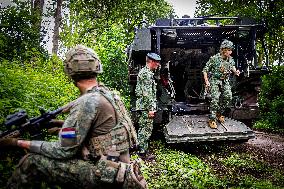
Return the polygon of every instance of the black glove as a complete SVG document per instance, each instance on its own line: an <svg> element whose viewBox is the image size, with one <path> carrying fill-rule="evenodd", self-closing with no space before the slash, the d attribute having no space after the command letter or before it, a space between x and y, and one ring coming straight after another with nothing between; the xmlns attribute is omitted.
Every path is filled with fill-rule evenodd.
<svg viewBox="0 0 284 189"><path fill-rule="evenodd" d="M5 139L0 139L0 148L3 147L13 146L17 146L18 139L14 138L3 138Z"/></svg>

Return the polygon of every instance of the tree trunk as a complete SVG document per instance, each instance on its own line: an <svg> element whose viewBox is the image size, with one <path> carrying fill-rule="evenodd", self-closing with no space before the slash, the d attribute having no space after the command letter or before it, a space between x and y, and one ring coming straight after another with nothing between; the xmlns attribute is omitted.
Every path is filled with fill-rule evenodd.
<svg viewBox="0 0 284 189"><path fill-rule="evenodd" d="M52 42L53 43L52 52L53 54L57 55L58 50L59 46L59 29L61 24L62 18L61 14L62 0L57 0L57 5L56 10L54 16L55 20L54 31Z"/></svg>
<svg viewBox="0 0 284 189"><path fill-rule="evenodd" d="M33 6L32 7L32 11L39 16L37 22L34 23L34 24L37 29L39 34L41 31L41 25L43 13L44 1L45 0L32 0L31 2ZM38 40L40 44L40 37Z"/></svg>

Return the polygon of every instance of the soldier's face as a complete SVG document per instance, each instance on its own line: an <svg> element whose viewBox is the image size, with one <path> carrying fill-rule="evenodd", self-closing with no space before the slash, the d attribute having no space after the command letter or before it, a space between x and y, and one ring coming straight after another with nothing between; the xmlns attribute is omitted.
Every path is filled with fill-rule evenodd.
<svg viewBox="0 0 284 189"><path fill-rule="evenodd" d="M223 56L226 57L230 57L232 53L232 49L228 48L224 48L226 49L223 49Z"/></svg>
<svg viewBox="0 0 284 189"><path fill-rule="evenodd" d="M160 66L160 62L159 61L151 60L151 64L150 68L151 70L155 70Z"/></svg>

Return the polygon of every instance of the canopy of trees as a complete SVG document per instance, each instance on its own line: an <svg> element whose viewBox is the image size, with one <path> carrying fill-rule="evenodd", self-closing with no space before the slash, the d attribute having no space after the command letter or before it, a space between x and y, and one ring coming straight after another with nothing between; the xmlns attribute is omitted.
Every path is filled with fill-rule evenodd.
<svg viewBox="0 0 284 189"><path fill-rule="evenodd" d="M268 48L270 56L270 62L278 61L279 62L283 62L284 48L284 21L283 17L284 13L284 1L280 0L197 0L196 16L208 16L212 15L217 16L237 16L248 19L253 20L257 23L264 24L266 28L265 38L266 40L266 44ZM259 49L260 53L262 53L264 49Z"/></svg>

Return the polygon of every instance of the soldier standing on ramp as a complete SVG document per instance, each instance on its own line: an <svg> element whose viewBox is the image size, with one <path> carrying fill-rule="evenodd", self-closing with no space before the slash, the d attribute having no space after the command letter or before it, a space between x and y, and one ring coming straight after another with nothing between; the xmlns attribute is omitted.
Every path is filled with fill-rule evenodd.
<svg viewBox="0 0 284 189"><path fill-rule="evenodd" d="M143 110L140 115L139 122L138 139L140 151L140 156L144 157L147 155L148 145L148 141L152 133L153 127L153 119L157 110L157 104L156 90L157 92L156 85L157 85L154 78L154 72L160 65L160 60L161 60L160 56L155 53L148 53L146 57L146 66L141 69L138 74L137 83L135 91L137 97L136 106L136 110Z"/></svg>
<svg viewBox="0 0 284 189"><path fill-rule="evenodd" d="M221 44L220 49L220 53L216 54L217 55L212 56L206 64L203 70L203 74L205 83L205 87L210 90L211 95L210 110L209 120L208 123L210 128L217 128L216 119L223 125L225 121L225 117L222 115L231 102L232 96L231 87L229 81L229 76L232 71L237 77L241 73L235 67L235 63L231 55L232 51L234 47L232 42L228 40L224 40ZM212 74L210 75L210 82L208 78L208 73ZM220 96L224 97L220 100Z"/></svg>

